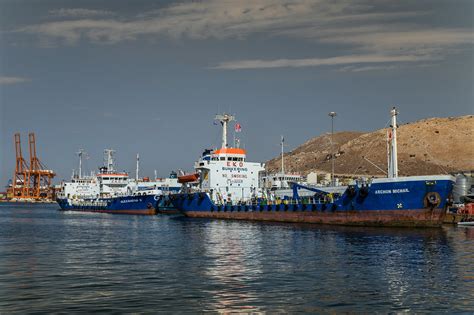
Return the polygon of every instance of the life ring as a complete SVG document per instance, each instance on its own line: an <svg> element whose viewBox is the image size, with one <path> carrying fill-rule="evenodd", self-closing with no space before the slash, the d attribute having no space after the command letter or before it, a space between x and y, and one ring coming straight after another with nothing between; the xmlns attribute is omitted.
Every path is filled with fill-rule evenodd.
<svg viewBox="0 0 474 315"><path fill-rule="evenodd" d="M435 192L429 192L425 195L424 200L424 206L434 208L439 206L441 202L441 198L439 193Z"/></svg>

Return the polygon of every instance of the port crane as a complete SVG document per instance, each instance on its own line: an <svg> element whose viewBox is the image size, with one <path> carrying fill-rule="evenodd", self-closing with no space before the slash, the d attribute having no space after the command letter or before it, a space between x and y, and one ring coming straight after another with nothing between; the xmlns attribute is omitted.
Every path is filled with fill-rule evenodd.
<svg viewBox="0 0 474 315"><path fill-rule="evenodd" d="M29 161L29 165L22 155L21 140L21 136L17 132L14 136L16 159L16 164L12 184L12 198L23 200L27 199L32 200L53 200L54 196L54 188L52 185L52 180L56 175L54 171L46 168L44 164L39 159L36 152L36 139L34 133L29 133L28 138L30 160Z"/></svg>

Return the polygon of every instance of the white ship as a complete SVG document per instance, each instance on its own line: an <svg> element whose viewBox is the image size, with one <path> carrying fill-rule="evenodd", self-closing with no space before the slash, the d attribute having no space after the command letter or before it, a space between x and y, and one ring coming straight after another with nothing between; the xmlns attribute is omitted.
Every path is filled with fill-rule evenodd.
<svg viewBox="0 0 474 315"><path fill-rule="evenodd" d="M178 182L176 173L171 173L170 177L161 179L150 180L149 178L138 178L139 163L139 159L137 154L137 169L135 179L129 177L128 173L120 172L115 169L114 156L115 151L107 148L104 152L104 166L99 169L99 173L88 176L82 176L82 161L83 151L79 151L79 173L72 176L71 181L61 183L59 192L57 196L57 201L63 210L70 210L91 211L115 213L144 213L149 214L156 212L158 207L171 192L176 192L180 190L181 186Z"/></svg>

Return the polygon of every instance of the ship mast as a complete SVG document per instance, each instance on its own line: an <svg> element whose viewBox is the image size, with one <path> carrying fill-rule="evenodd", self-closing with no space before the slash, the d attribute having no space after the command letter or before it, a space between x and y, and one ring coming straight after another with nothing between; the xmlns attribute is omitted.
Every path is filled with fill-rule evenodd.
<svg viewBox="0 0 474 315"><path fill-rule="evenodd" d="M389 171L389 178L397 178L398 176L398 168L397 145L397 116L398 112L394 106L391 111L391 136L390 151L390 155L389 162L390 160Z"/></svg>
<svg viewBox="0 0 474 315"><path fill-rule="evenodd" d="M391 147L391 137L392 133L390 129L387 129L386 147L387 165L387 173L386 173L388 177L391 177L391 172L392 174L391 167L391 153L390 155Z"/></svg>
<svg viewBox="0 0 474 315"><path fill-rule="evenodd" d="M115 152L115 150L109 149L105 149L104 152L104 158L105 166L107 167L107 171L110 173L114 171L114 160L113 155Z"/></svg>
<svg viewBox="0 0 474 315"><path fill-rule="evenodd" d="M137 152L136 159L136 180L138 183L139 175L139 155Z"/></svg>
<svg viewBox="0 0 474 315"><path fill-rule="evenodd" d="M79 157L79 163L78 178L81 179L82 177L82 159L85 152L84 149L80 149L77 153Z"/></svg>
<svg viewBox="0 0 474 315"><path fill-rule="evenodd" d="M218 120L221 124L223 129L222 136L222 148L227 148L227 129L228 123L235 120L235 117L232 115L223 113L225 114L221 115L217 115L215 116L215 120Z"/></svg>

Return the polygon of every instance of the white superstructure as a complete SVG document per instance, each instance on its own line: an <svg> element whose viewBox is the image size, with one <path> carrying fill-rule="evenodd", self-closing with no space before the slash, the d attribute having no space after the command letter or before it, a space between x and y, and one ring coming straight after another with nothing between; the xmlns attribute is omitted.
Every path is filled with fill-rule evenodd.
<svg viewBox="0 0 474 315"><path fill-rule="evenodd" d="M208 193L213 200L224 202L232 201L233 203L261 196L261 191L259 188L259 174L264 171L264 163L248 162L246 158L246 150L239 148L229 147L227 143L227 124L235 119L232 115L224 114L216 116L216 120L220 122L222 126L222 148L213 150L205 150L201 157L195 164L195 169L199 176L199 190Z"/></svg>
<svg viewBox="0 0 474 315"><path fill-rule="evenodd" d="M82 176L82 162L83 150L79 150L79 158L80 170L79 174L73 174L70 182L61 182L60 191L57 198L78 199L87 199L110 198L121 196L139 195L166 194L169 192L179 190L181 185L178 181L176 173L172 172L169 178L156 178L153 181L148 178L129 178L128 173L115 171L114 155L115 151L107 148L104 152L104 166L99 168L99 173L88 176Z"/></svg>
<svg viewBox="0 0 474 315"><path fill-rule="evenodd" d="M304 177L299 174L293 173L283 173L279 173L269 174L261 177L261 186L267 189L273 190L284 189L290 189L291 187L290 183L296 182L297 183L304 183Z"/></svg>

